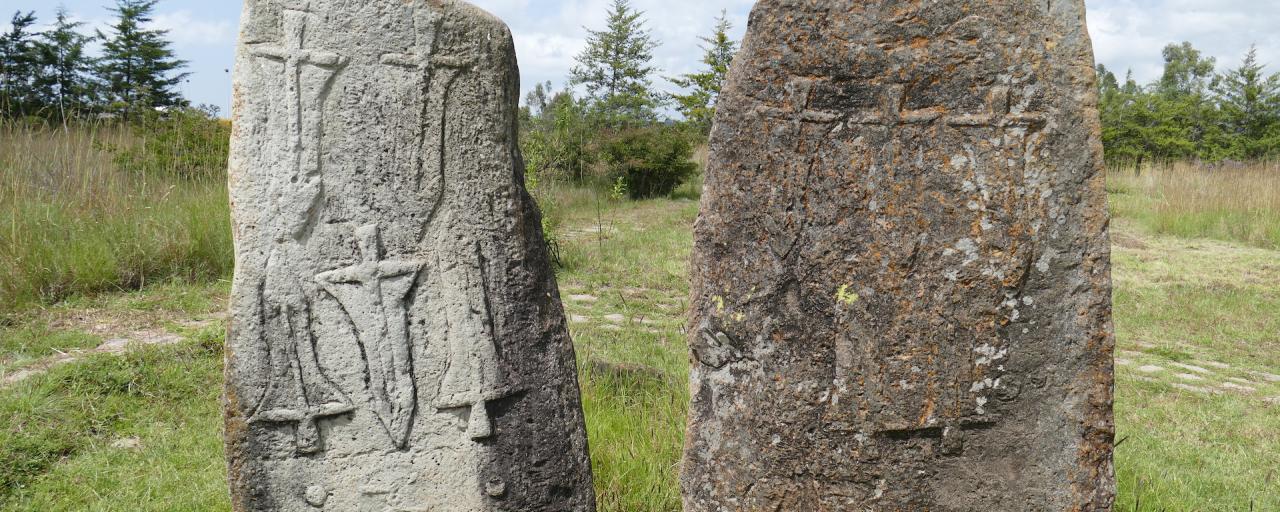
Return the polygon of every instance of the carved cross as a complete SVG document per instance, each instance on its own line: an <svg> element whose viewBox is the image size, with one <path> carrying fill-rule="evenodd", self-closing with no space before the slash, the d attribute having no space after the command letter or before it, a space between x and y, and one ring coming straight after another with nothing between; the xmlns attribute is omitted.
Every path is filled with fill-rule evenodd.
<svg viewBox="0 0 1280 512"><path fill-rule="evenodd" d="M374 410L396 447L405 448L416 405L416 393L409 336L406 300L424 263L417 261L383 261L378 226L369 225L355 229L363 261L352 266L319 274L315 278L323 289L339 301L353 325L366 357L369 387L374 401Z"/></svg>
<svg viewBox="0 0 1280 512"><path fill-rule="evenodd" d="M281 15L282 41L279 46L257 45L248 50L253 56L283 63L286 79L285 117L291 145L283 149L290 157L288 173L274 184L277 201L269 217L274 225L275 246L268 258L262 309L272 372L260 411L251 416L250 422L296 423L295 442L298 453L313 453L321 449L317 420L350 412L355 407L327 377L317 361L311 329L310 295L300 284L297 251L310 223L323 189L319 151L321 128L321 105L342 60L337 54L303 49L303 43L310 7L305 5L284 8ZM323 71L323 84L311 94L303 95L303 65L319 66Z"/></svg>
<svg viewBox="0 0 1280 512"><path fill-rule="evenodd" d="M442 26L435 11L418 9L415 13L415 30L419 36L412 53L385 53L380 58L381 64L416 71L422 75L424 103L422 113L424 122L428 117L434 117L435 124L433 132L422 137L423 161L433 161L440 179L443 184L445 159L445 139L447 112L447 96L453 82L461 72L475 63L477 58L471 54L437 55L436 42ZM418 190L426 186L419 173ZM436 197L434 208L438 208L443 197ZM445 187L441 186L438 193L442 194ZM446 72L437 74L438 69ZM420 173L427 170L419 169Z"/></svg>
<svg viewBox="0 0 1280 512"><path fill-rule="evenodd" d="M815 80L810 78L794 78L787 84L789 108L779 108L762 105L756 108L757 114L780 119L788 120L795 124L798 130L801 124L806 122L817 123L830 123L843 119L843 115L809 108L813 87Z"/></svg>
<svg viewBox="0 0 1280 512"><path fill-rule="evenodd" d="M284 63L287 95L286 103L288 128L293 145L292 150L295 159L295 169L304 176L312 176L319 173L320 159L318 140L320 133L320 107L331 86L331 80L345 60L336 53L304 48L308 19L312 14L309 1L294 5L288 5L281 11L283 40L279 46L255 45L249 51L254 56ZM303 68L308 65L325 70L324 83L311 97L303 97ZM304 105L304 101L315 104Z"/></svg>

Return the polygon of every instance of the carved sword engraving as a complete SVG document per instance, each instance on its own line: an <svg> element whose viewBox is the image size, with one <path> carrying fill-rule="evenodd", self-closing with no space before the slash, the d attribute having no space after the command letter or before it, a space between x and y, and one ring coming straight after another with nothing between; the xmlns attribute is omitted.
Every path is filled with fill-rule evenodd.
<svg viewBox="0 0 1280 512"><path fill-rule="evenodd" d="M363 260L354 266L318 274L315 279L323 289L339 301L354 327L359 341L367 358L369 385L374 402L373 409L396 447L403 449L407 444L416 404L416 393L409 335L406 300L424 263L419 261L383 261L379 230L375 224L358 228L356 232Z"/></svg>
<svg viewBox="0 0 1280 512"><path fill-rule="evenodd" d="M312 330L311 299L314 287L300 280L306 272L299 263L323 193L319 147L323 129L321 108L343 59L335 53L303 49L303 41L310 12L308 4L282 10L283 43L279 46L259 45L250 50L253 56L283 63L286 89L285 128L289 138L287 169L272 187L275 202L271 230L273 247L266 263L266 276L260 286L260 316L264 324L263 337L268 346L270 377L261 400L249 419L250 423L290 423L295 425L295 446L299 454L315 453L321 449L317 420L347 413L353 410L351 402L324 373L318 362Z"/></svg>
<svg viewBox="0 0 1280 512"><path fill-rule="evenodd" d="M497 347L484 270L485 264L479 245L456 238L447 233L449 226L444 226L446 232L436 246L440 261L439 266L448 304L446 320L449 326L446 366L434 404L437 409L469 408L467 435L475 441L493 436L493 426L487 410L487 402L510 394L510 387L500 384ZM423 174L435 171L441 184L435 197L425 199L430 202L432 210L426 219L421 235L425 237L445 202L446 148L449 92L457 78L478 60L474 52L441 53L437 36L446 28L435 11L419 9L415 14L415 26L419 35L414 48L408 53L386 53L380 56L381 64L402 68L420 73L424 94L423 119L432 121L433 125L423 131L420 142L421 154L418 188L420 192L425 188Z"/></svg>
<svg viewBox="0 0 1280 512"><path fill-rule="evenodd" d="M493 436L493 427L487 411L487 403L511 394L511 387L500 380L497 345L485 271L486 263L479 244L460 241L455 250L441 256L441 270L446 289L446 300L450 302L447 314L448 326L448 366L441 380L435 404L436 409L469 408L467 435L477 441Z"/></svg>

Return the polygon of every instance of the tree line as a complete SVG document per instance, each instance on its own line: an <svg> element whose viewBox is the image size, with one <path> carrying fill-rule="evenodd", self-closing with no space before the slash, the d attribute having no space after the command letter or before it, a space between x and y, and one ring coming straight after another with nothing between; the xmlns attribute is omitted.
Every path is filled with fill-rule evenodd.
<svg viewBox="0 0 1280 512"><path fill-rule="evenodd" d="M190 75L182 71L188 63L175 57L166 31L147 28L158 0L116 0L115 5L108 8L115 16L107 31L97 30L91 35L83 33L83 22L73 21L65 7L59 7L52 25L47 30L36 31L38 19L34 11L14 13L7 32L0 36L0 116L13 118L34 117L62 120L101 114L129 117L163 108L189 106L176 87ZM100 43L99 55L90 55L90 47Z"/></svg>
<svg viewBox="0 0 1280 512"><path fill-rule="evenodd" d="M1120 165L1139 165L1151 161L1192 160L1211 162L1271 158L1280 155L1280 74L1266 74L1264 65L1258 61L1256 48L1250 48L1239 66L1220 73L1216 71L1216 59L1204 55L1189 42L1167 45L1163 51L1164 66L1162 75L1150 84L1139 85L1129 71L1123 84L1103 64L1097 66L1104 145L1108 162Z"/></svg>
<svg viewBox="0 0 1280 512"><path fill-rule="evenodd" d="M525 153L532 174L562 176L578 182L600 176L635 197L667 193L692 171L682 164L694 145L704 142L713 121L715 106L739 44L728 37L731 26L722 12L711 34L703 39L700 71L665 79L685 92L670 94L658 92L652 83L661 73L653 64L653 50L660 44L646 27L645 15L631 7L629 0L614 0L603 30L588 30L588 46L578 55L563 90L553 91L552 83L540 84L526 97L523 119ZM1215 60L1185 42L1166 46L1163 51L1164 69L1161 78L1147 85L1138 84L1130 71L1122 84L1105 65L1097 65L1103 142L1109 163L1120 166L1178 160L1213 162L1280 157L1280 74L1269 74L1252 47L1237 67L1218 73ZM658 113L667 108L680 112L682 122L663 120Z"/></svg>
<svg viewBox="0 0 1280 512"><path fill-rule="evenodd" d="M660 44L649 28L644 12L636 10L629 0L612 0L605 27L588 30L587 43L559 91L550 82L539 84L526 96L521 117L522 143L531 178L605 181L619 192L638 197L667 194L697 170L689 162L694 147L705 141L711 126L717 101L739 43L728 36L732 28L723 10L710 34L701 38L700 68L696 72L668 77L654 63L654 51ZM101 115L129 118L161 109L189 106L176 87L187 78L186 62L176 57L166 31L148 28L157 0L114 0L112 24L90 34L61 7L47 29L39 30L35 12L15 12L7 31L0 35L0 118L33 117L62 120ZM1122 82L1101 63L1097 68L1104 143L1108 160L1114 164L1138 164L1158 160L1222 161L1273 158L1280 155L1280 74L1268 74L1252 48L1237 67L1218 73L1215 60L1185 42L1164 48L1164 74L1150 84L1138 84L1130 72ZM653 83L664 79L682 92L662 93ZM668 120L665 112L678 111L681 121Z"/></svg>
<svg viewBox="0 0 1280 512"><path fill-rule="evenodd" d="M613 0L603 29L588 29L587 46L579 53L562 90L556 91L551 83L539 84L526 96L522 114L522 146L531 178L567 179L576 182L605 180L616 194L639 198L669 194L698 169L691 159L695 145L705 140L714 117L715 105L738 45L727 34L732 28L723 10L710 36L702 37L701 70L673 77L661 77L662 71L654 65L653 51L661 44L647 27L646 14L633 8L628 0ZM653 84L660 77L684 90L679 93L661 93ZM684 121L667 120L662 112L668 108L680 112Z"/></svg>

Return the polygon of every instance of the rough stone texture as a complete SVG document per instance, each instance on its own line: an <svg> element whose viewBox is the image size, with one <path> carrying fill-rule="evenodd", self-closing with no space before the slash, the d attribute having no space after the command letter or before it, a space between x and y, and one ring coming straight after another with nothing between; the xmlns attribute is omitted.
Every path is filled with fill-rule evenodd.
<svg viewBox="0 0 1280 512"><path fill-rule="evenodd" d="M247 0L234 83L234 128L230 184L234 210L237 264L227 354L226 433L233 504L236 511L583 511L595 509L573 352L534 204L523 187L523 167L516 142L517 69L510 33L502 22L466 3L442 0Z"/></svg>
<svg viewBox="0 0 1280 512"><path fill-rule="evenodd" d="M745 42L719 106L693 260L694 298L691 339L693 397L682 478L685 506L690 511L928 510L933 511L1098 511L1111 509L1114 499L1109 246L1093 62L1082 0L1014 1L763 0L755 6Z"/></svg>

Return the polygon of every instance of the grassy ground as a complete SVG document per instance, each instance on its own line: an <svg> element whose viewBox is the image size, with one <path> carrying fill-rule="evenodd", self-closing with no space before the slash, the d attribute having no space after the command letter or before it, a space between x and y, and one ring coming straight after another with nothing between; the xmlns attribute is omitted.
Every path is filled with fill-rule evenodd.
<svg viewBox="0 0 1280 512"><path fill-rule="evenodd" d="M1119 347L1117 395L1119 510L1218 511L1280 510L1280 403L1266 401L1280 394L1280 311L1280 252L1259 239L1222 232L1202 234L1220 239L1178 237L1144 214L1154 204L1136 188L1115 186L1112 199L1119 216L1115 224L1115 309ZM217 400L220 375L218 311L226 285L167 283L132 292L74 299L41 309L25 309L0 328L0 377L59 351L86 350L116 335L167 330L186 340L169 346L139 348L127 356L93 355L0 390L0 462L0 510L226 510ZM550 215L563 265L560 281L578 354L601 511L678 511L676 477L685 417L687 367L683 329L687 292L687 258L697 203L687 199L629 202L611 200L606 193L552 187L539 193L556 204ZM1270 223L1278 209L1251 222Z"/></svg>
<svg viewBox="0 0 1280 512"><path fill-rule="evenodd" d="M110 126L80 126L69 129L0 122L0 318L28 305L54 303L69 297L97 292L140 289L148 283L177 277L203 281L228 275L232 265L229 213L225 181L206 176L182 177L156 171L155 157L190 150L182 145L164 147L157 140L170 141L168 132L156 137ZM120 149L151 147L150 151L129 151L123 163Z"/></svg>
<svg viewBox="0 0 1280 512"><path fill-rule="evenodd" d="M1111 173L1109 187L1113 195L1113 209L1118 217L1130 219L1152 232L1188 238L1205 238L1240 242L1260 247L1280 250L1280 164L1268 163L1207 168L1181 163L1149 167L1139 172L1128 171Z"/></svg>
<svg viewBox="0 0 1280 512"><path fill-rule="evenodd" d="M132 293L117 293L79 299L17 316L13 326L0 328L0 376L34 358L73 354L118 337L140 345L147 334L163 330L183 340L176 344L152 347L138 346L122 355L85 353L74 362L49 369L46 373L4 386L0 396L0 482L0 510L27 511L134 510L144 511L226 510L218 399L221 383L222 310L226 294L226 283L203 285L168 283ZM59 333L32 344L29 332Z"/></svg>
<svg viewBox="0 0 1280 512"><path fill-rule="evenodd" d="M1280 375L1280 330L1280 252L1228 243L1143 234L1130 222L1121 221L1116 228L1115 267L1115 313L1118 345L1116 410L1119 439L1125 439L1117 449L1117 469L1121 487L1121 510L1219 511L1280 510Z"/></svg>

